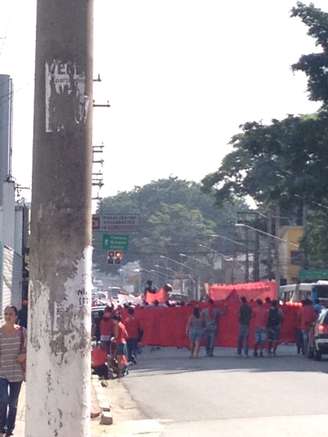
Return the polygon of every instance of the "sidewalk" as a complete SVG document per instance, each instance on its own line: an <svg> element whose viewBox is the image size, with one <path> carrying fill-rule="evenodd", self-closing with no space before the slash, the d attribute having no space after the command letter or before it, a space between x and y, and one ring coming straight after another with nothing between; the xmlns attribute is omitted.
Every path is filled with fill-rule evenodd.
<svg viewBox="0 0 328 437"><path fill-rule="evenodd" d="M15 434L14 432L15 437L24 437L25 429L25 395L26 387L25 383L23 383L20 394L17 415L16 421ZM91 410L91 416L95 418L92 422L92 430L95 425L99 423L99 419L98 417L101 413L96 397L96 394L93 385L91 387L92 393L91 391L92 396L91 403L92 401Z"/></svg>
<svg viewBox="0 0 328 437"><path fill-rule="evenodd" d="M25 383L23 383L21 390L20 396L19 397L19 401L17 414L15 432L15 437L24 437L25 429Z"/></svg>
<svg viewBox="0 0 328 437"><path fill-rule="evenodd" d="M121 380L111 380L107 389L107 395L111 402L111 410L114 420L112 425L108 426L100 425L98 421L93 421L91 428L91 437L140 437L144 435L148 437L160 437L163 427L161 423L157 420L148 418L140 409L136 402L131 396L125 384L124 378Z"/></svg>

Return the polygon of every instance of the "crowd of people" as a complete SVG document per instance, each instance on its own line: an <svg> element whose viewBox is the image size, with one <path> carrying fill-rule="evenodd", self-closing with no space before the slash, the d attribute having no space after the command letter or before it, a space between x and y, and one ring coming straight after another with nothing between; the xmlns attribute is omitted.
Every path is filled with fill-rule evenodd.
<svg viewBox="0 0 328 437"><path fill-rule="evenodd" d="M101 316L95 319L92 328L92 336L99 345L93 349L92 360L92 365L95 373L108 380L110 370L119 377L124 376L128 368L128 364L137 364L137 357L138 345L142 338L143 333L140 322L135 315L135 309L131 306L127 306L127 315L124 319L119 310L115 310L113 306L107 306Z"/></svg>
<svg viewBox="0 0 328 437"><path fill-rule="evenodd" d="M106 307L101 315L93 321L92 334L97 343L92 352L92 366L95 372L105 379L111 378L110 371L118 377L126 375L129 365L137 364L137 358L144 333L142 322L138 319L134 306L127 304L122 307L115 308L111 305ZM0 437L13 435L16 417L18 400L22 383L25 378L26 348L27 300L24 298L22 307L19 312L14 305L6 307L4 313L4 323L0 328ZM284 313L278 301L267 298L264 302L260 299L248 302L246 297L241 297L237 315L239 326L238 338L236 338L237 352L239 356L249 357L249 345L252 344L254 357L272 356L276 355L280 339L281 328L284 322ZM185 327L185 333L189 341L190 358L199 358L201 347L204 343L207 358L214 356L214 349L221 331L220 320L229 310L229 306L224 303L220 305L208 298L205 306L203 302L173 303L168 300L169 286L167 283L163 288L168 298L162 303L155 300L150 304L145 298L143 308L170 307L180 305L190 306L190 314ZM295 341L298 354L305 354L308 348L309 334L323 307L318 300L313 303L310 299L304 299L297 311ZM149 280L145 289L144 299L146 293L156 293ZM254 339L250 339L250 332L254 331ZM254 329L250 330L251 323Z"/></svg>
<svg viewBox="0 0 328 437"><path fill-rule="evenodd" d="M262 357L266 354L275 357L280 340L281 327L284 321L284 314L278 301L267 298L263 301L259 299L248 302L246 298L241 296L238 317L239 329L238 338L236 338L237 352L239 356L249 357L249 345L252 344L253 349L252 353L254 357ZM141 324L135 314L134 308L127 304L124 309L127 315L124 319L120 314L120 309L115 310L111 307L107 307L101 319L95 329L94 335L100 342L102 348L107 354L112 355L112 347L117 347L118 360L121 364L121 370L127 367L128 363L135 364L139 343L142 339L143 331ZM195 302L185 304L192 307L185 329L185 333L189 341L190 358L199 358L201 346L205 345L206 356L213 357L215 345L220 334L220 318L229 311L227 304L218 306L213 300L208 298L206 307ZM318 301L314 304L307 298L302 303L297 313L297 326L295 337L297 352L305 354L310 330L322 308ZM151 304L144 302L144 307L169 307L176 304L166 302L160 303L155 301ZM250 338L250 324L255 327L254 338ZM149 281L145 290L149 292L152 285Z"/></svg>
<svg viewBox="0 0 328 437"><path fill-rule="evenodd" d="M239 333L237 341L237 354L248 357L249 353L250 333L250 324L253 323L255 327L255 337L253 341L254 346L253 357L263 357L266 349L268 356L275 356L279 345L281 328L284 319L283 312L277 300L272 300L268 298L263 301L257 298L255 306L250 304L245 297L241 297L240 301L239 318ZM220 318L227 310L225 307L222 311L217 307L212 299L208 299L208 308L202 310L197 306L194 307L191 315L188 320L186 328L186 333L190 341L190 346L191 358L198 358L200 349L201 342L205 340L205 348L207 357L213 357L215 343L219 334L219 324ZM314 305L310 299L302 300L301 305L297 313L297 320L295 338L298 354L305 354L307 350L310 329L320 313L323 307L317 299Z"/></svg>
<svg viewBox="0 0 328 437"><path fill-rule="evenodd" d="M110 376L110 371L118 377L122 377L127 373L129 365L136 364L144 333L143 327L132 305L127 304L122 307L115 308L111 305L107 306L99 316L93 320L92 335L97 342L92 352L92 366L95 372L107 380ZM27 300L23 299L22 309L18 312L15 306L6 307L4 313L4 323L0 328L0 437L13 435L16 417L18 399L22 383L25 378L26 348ZM281 327L284 322L284 314L278 301L268 298L263 301L259 299L254 302L248 302L246 297L241 297L238 313L239 331L236 341L238 355L249 357L249 344L252 343L254 357L263 357L266 352L268 356L276 355L280 337ZM144 307L155 307L190 306L191 313L185 327L185 333L189 340L190 358L199 358L202 344L205 344L206 357L213 357L215 345L220 334L220 320L229 310L228 305L224 304L219 306L213 300L208 298L205 307L204 302L174 303L170 302L168 298L170 287L167 283L162 289L166 298L162 304L155 300L150 304L145 298L147 293L156 293L149 280L144 295ZM309 333L323 307L318 300L313 303L307 298L301 304L297 312L295 340L298 354L306 354L309 338ZM255 328L255 339L250 339L250 324Z"/></svg>
<svg viewBox="0 0 328 437"><path fill-rule="evenodd" d="M93 334L99 343L98 352L102 357L95 368L97 372L105 377L108 377L108 370L111 366L107 358L116 356L117 368L117 375L122 377L129 364L136 364L138 349L143 336L143 329L133 307L128 304L115 309L111 306L107 306L102 316L93 326ZM275 356L280 340L281 327L284 322L284 313L278 301L270 298L247 301L246 297L240 297L240 303L238 315L239 330L236 342L238 355L248 357L251 343L253 357ZM145 288L143 308L155 307L190 306L191 312L185 327L185 333L189 341L190 358L199 358L201 347L204 343L206 357L213 357L215 345L220 334L220 320L229 310L227 303L219 305L208 297L206 302L189 302L171 303L169 299L159 302L155 300L150 303L146 300L147 293L157 293L150 280ZM305 299L297 312L297 322L295 340L298 354L306 354L309 332L322 308L318 300L313 304L310 299ZM169 283L162 287L168 298ZM250 338L250 333L254 332L254 338Z"/></svg>

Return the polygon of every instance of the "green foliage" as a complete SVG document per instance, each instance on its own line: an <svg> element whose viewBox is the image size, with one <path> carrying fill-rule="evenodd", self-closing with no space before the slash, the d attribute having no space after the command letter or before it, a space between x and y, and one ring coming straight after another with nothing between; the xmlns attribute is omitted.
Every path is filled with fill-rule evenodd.
<svg viewBox="0 0 328 437"><path fill-rule="evenodd" d="M152 265L158 261L159 253L181 260L178 253L185 252L194 254L204 252L198 244L209 244L212 235L225 228L227 237L236 221L236 212L246 207L243 201L237 201L230 203L226 202L221 208L215 206L214 197L210 194L204 194L199 184L171 177L149 183L142 187L135 187L131 192L124 192L104 199L99 206L100 213L136 213L140 216L137 232L131 235L128 252L124 261L131 261L140 260L143 266ZM103 270L111 269L106 263L104 252L101 248L101 233L95 233L94 242L95 249L94 254L94 262ZM226 230L227 225L230 229Z"/></svg>
<svg viewBox="0 0 328 437"><path fill-rule="evenodd" d="M311 100L323 102L321 109L317 114L308 116L298 116L290 115L284 120L274 120L269 124L250 122L241 126L241 132L232 138L231 143L233 150L223 160L218 170L206 176L202 182L204 191L215 195L218 204L251 195L260 207L278 203L285 210L299 203L312 206L326 203L328 178L328 14L311 4L307 5L299 1L291 12L291 16L300 18L307 27L309 34L315 41L321 52L303 55L292 67L294 71L302 71L307 75L309 96ZM316 210L310 212L303 245L312 263L318 265L328 258L328 231L327 210Z"/></svg>
<svg viewBox="0 0 328 437"><path fill-rule="evenodd" d="M326 108L328 103L328 13L324 12L320 9L315 7L312 3L308 6L303 3L298 2L296 7L292 8L292 17L299 17L308 28L308 34L315 39L316 45L321 47L323 51L320 53L314 53L301 56L298 62L292 66L293 70L304 72L308 78L308 89L311 99L315 101L323 101L323 107Z"/></svg>
<svg viewBox="0 0 328 437"><path fill-rule="evenodd" d="M247 195L251 196L258 204L278 203L282 204L293 201L300 196L304 199L320 199L326 195L325 186L328 182L328 156L326 147L327 131L327 121L325 113L314 117L288 116L284 121L272 120L271 124L267 125L255 122L243 124L241 133L233 137L231 141L234 150L224 158L220 167L216 172L205 177L203 181L203 189L207 192L214 191L218 204L236 197L243 198ZM319 176L321 183L317 184Z"/></svg>
<svg viewBox="0 0 328 437"><path fill-rule="evenodd" d="M305 234L303 239L301 245L306 255L307 263L307 267L323 268L327 268L328 264L328 227L327 214L328 206L324 209L309 212L307 222L305 229Z"/></svg>
<svg viewBox="0 0 328 437"><path fill-rule="evenodd" d="M189 250L200 252L199 244L208 241L211 235L215 233L216 225L214 221L205 219L202 213L199 209L189 209L185 204L177 203L174 204L160 203L157 210L149 218L147 222L147 226L144 232L144 236L137 243L141 251L168 253L173 256L183 251L187 246Z"/></svg>

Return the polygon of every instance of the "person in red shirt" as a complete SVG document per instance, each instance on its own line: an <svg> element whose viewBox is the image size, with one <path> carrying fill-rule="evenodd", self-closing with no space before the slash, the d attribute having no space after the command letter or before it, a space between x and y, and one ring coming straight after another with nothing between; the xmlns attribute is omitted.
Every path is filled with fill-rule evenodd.
<svg viewBox="0 0 328 437"><path fill-rule="evenodd" d="M109 353L110 341L110 340L113 335L114 328L114 324L112 318L112 311L110 307L109 307L105 309L104 313L99 325L100 336L100 340L103 348Z"/></svg>
<svg viewBox="0 0 328 437"><path fill-rule="evenodd" d="M316 319L316 314L311 300L307 299L304 302L300 312L300 326L302 334L303 341L302 348L302 353L305 354L307 350L308 344L308 342L309 332L313 324Z"/></svg>
<svg viewBox="0 0 328 437"><path fill-rule="evenodd" d="M92 349L91 356L91 361L93 372L101 378L104 379L109 379L108 367L107 362L107 351L101 346L97 346Z"/></svg>
<svg viewBox="0 0 328 437"><path fill-rule="evenodd" d="M118 361L119 369L119 377L124 375L126 369L128 364L127 357L127 345L128 333L125 326L122 322L121 315L114 315L112 319L113 319L114 323L114 335L116 346L116 357Z"/></svg>
<svg viewBox="0 0 328 437"><path fill-rule="evenodd" d="M257 358L259 349L260 357L263 357L263 352L266 340L266 328L268 316L268 310L261 299L256 299L256 306L253 311L253 315L255 327L255 339L254 356Z"/></svg>
<svg viewBox="0 0 328 437"><path fill-rule="evenodd" d="M134 308L130 307L128 309L128 315L124 321L125 326L128 334L127 344L128 354L128 361L136 364L136 355L138 343L140 339L142 332L140 321L138 319L135 315Z"/></svg>

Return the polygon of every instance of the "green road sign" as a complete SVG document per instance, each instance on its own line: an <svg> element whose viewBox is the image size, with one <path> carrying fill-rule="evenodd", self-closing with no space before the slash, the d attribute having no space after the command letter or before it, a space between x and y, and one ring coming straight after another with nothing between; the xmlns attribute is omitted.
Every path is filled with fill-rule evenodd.
<svg viewBox="0 0 328 437"><path fill-rule="evenodd" d="M106 250L117 250L126 251L128 248L128 244L129 236L127 235L117 235L103 234L103 249Z"/></svg>
<svg viewBox="0 0 328 437"><path fill-rule="evenodd" d="M319 280L328 280L328 270L326 269L317 269L315 270L301 270L299 274L299 278L301 281L308 280L316 281Z"/></svg>

